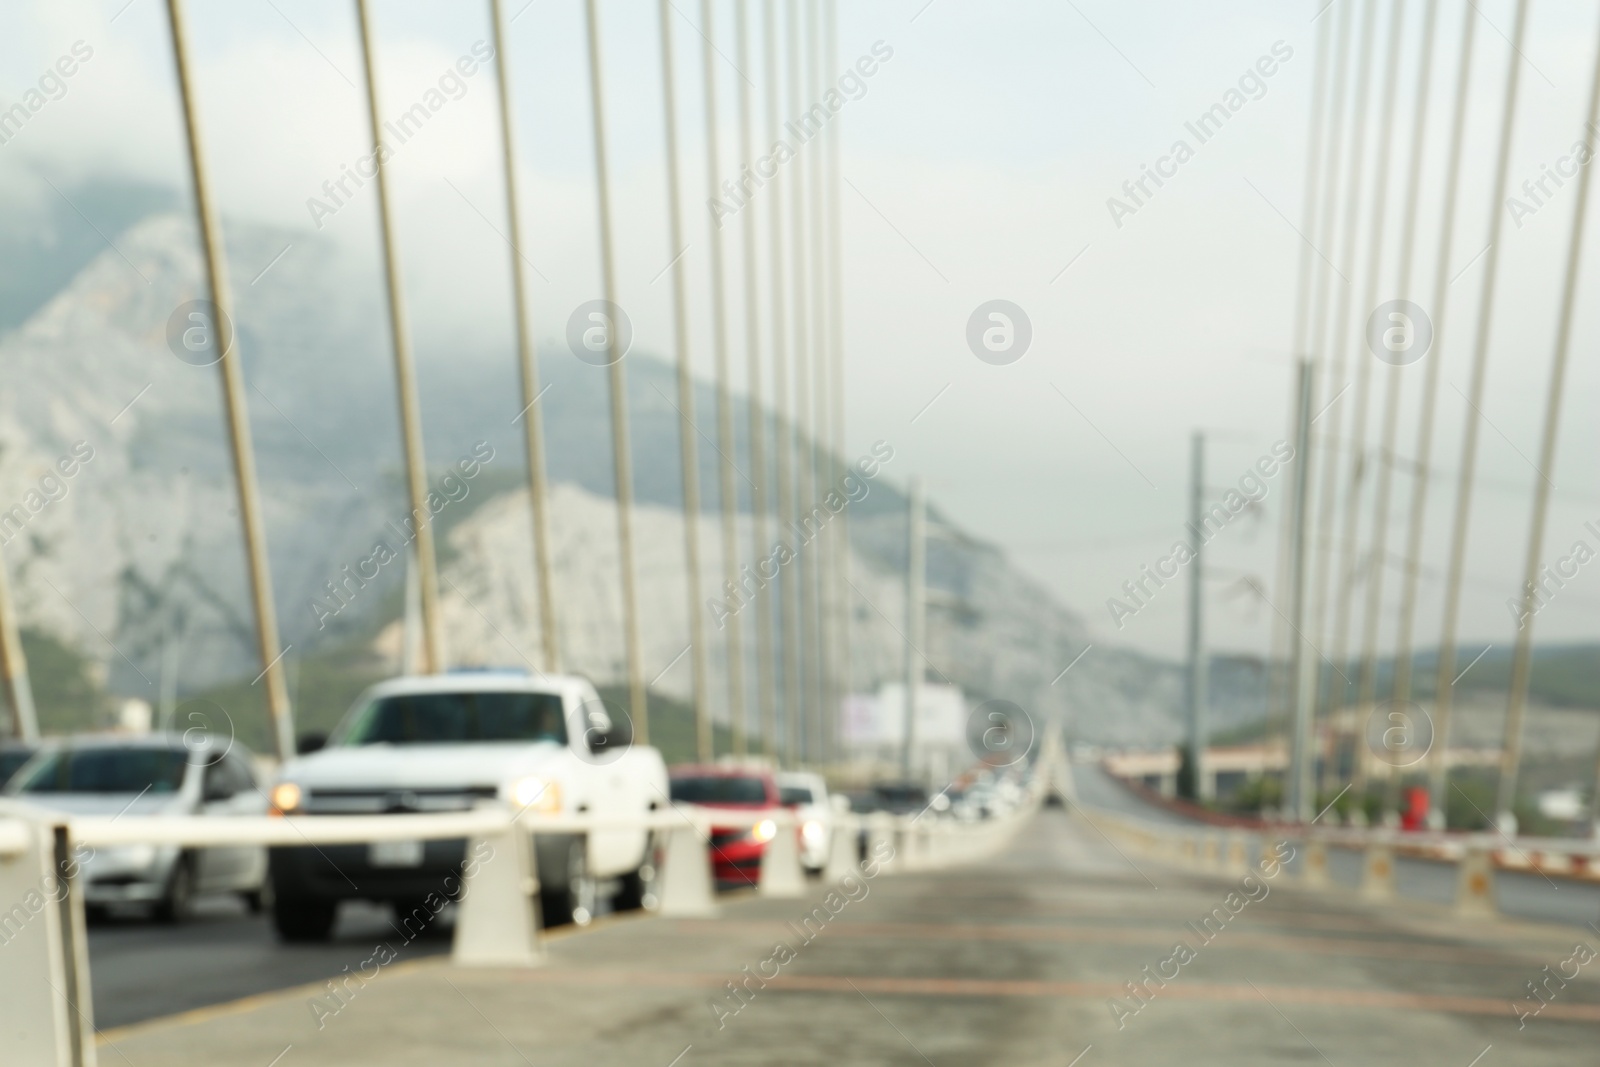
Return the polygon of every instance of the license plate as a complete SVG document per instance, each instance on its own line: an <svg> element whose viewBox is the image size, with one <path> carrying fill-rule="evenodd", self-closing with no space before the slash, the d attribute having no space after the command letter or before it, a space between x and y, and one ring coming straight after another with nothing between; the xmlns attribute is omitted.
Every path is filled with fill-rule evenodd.
<svg viewBox="0 0 1600 1067"><path fill-rule="evenodd" d="M394 840L369 843L368 861L372 867L419 867L423 860L423 843L419 840Z"/></svg>

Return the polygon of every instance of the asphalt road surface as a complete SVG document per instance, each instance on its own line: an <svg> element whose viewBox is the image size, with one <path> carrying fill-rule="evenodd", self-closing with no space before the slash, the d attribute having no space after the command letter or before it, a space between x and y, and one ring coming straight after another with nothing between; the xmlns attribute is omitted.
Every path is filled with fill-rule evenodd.
<svg viewBox="0 0 1600 1067"><path fill-rule="evenodd" d="M829 905L816 885L799 900L748 898L725 902L718 919L624 918L548 941L545 966L525 970L452 968L445 959L394 967L361 985L330 1018L314 1019L306 989L260 998L240 1008L110 1033L101 1060L178 1067L263 1067L281 1055L283 1067L487 1065L561 1067L750 1065L1004 1065L1008 1067L1279 1067L1287 1063L1413 1067L1565 1067L1594 1063L1600 984L1589 973L1560 988L1524 1027L1515 1016L1526 983L1568 958L1574 938L1567 929L1496 921L1466 926L1416 904L1365 905L1347 893L1306 893L1280 881L1235 908L1224 904L1244 883L1139 860L1140 871L1080 818L1046 809L996 858L957 869L858 879ZM1193 926L1226 906L1234 913L1205 938ZM1192 945L1192 959L1170 965L1178 941Z"/></svg>
<svg viewBox="0 0 1600 1067"><path fill-rule="evenodd" d="M410 941L393 924L389 909L360 903L345 905L332 942L321 945L284 945L278 941L266 916L252 916L230 898L202 901L193 920L175 926L158 924L132 912L89 925L89 947L95 1022L101 1028L115 1027L270 991L322 981L349 969L358 971L380 942L389 944L402 960L446 953L450 947L449 915Z"/></svg>

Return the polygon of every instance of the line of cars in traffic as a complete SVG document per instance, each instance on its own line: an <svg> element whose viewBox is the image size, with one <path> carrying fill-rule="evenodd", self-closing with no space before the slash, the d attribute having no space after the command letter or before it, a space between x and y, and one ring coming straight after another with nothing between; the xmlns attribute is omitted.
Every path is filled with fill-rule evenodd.
<svg viewBox="0 0 1600 1067"><path fill-rule="evenodd" d="M616 721L588 679L483 671L392 679L366 690L330 736L303 736L299 755L279 766L264 784L260 761L231 739L203 733L100 734L0 750L0 780L9 799L68 814L135 818L157 814L201 817L363 815L464 811L486 803L532 814L587 814L620 821L687 804L711 814L710 856L715 877L724 886L755 885L767 846L779 832L794 832L803 868L820 874L841 813L856 810L930 811L959 818L984 818L1003 804L1009 779L964 781L931 797L916 787L887 786L866 797L832 796L818 773L776 771L755 761L667 767L656 749L632 743L627 723ZM317 942L331 937L342 902L360 900L391 904L399 915L432 914L460 893L467 842L459 839L267 848L249 844L199 849L137 844L96 850L81 862L80 884L91 917L135 904L166 921L182 921L202 895L237 894L251 911L267 911L281 940ZM616 911L648 906L653 898L659 842L643 828L533 835L544 923L586 923L607 905ZM781 831L775 814L793 811L793 829Z"/></svg>
<svg viewBox="0 0 1600 1067"><path fill-rule="evenodd" d="M678 805L694 805L711 813L710 857L717 881L726 886L754 885L783 808L792 811L801 865L816 874L824 867L840 813L851 810L850 800L830 793L821 775L746 763L666 767L657 749L635 743L584 677L535 677L515 672L467 672L388 680L364 692L330 736L302 736L300 754L268 776L245 746L206 733L91 734L31 747L12 745L0 751L0 775L9 799L60 813L105 816L365 816L462 811L490 802L534 814L594 814L619 821ZM83 859L80 883L91 917L136 906L168 922L185 919L199 896L235 893L252 911L267 910L282 941L326 941L344 901L383 901L408 916L425 901L458 897L467 841L445 840L267 848L248 843L222 848L134 845L98 849ZM587 833L536 833L533 840L545 922L587 923L606 904L616 911L649 905L659 844L647 829L608 829Z"/></svg>

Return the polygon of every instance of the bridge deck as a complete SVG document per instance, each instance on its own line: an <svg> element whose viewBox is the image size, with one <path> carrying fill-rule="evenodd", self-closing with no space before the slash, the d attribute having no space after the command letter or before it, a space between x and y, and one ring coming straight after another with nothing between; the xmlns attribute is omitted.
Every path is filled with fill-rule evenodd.
<svg viewBox="0 0 1600 1067"><path fill-rule="evenodd" d="M549 964L537 971L457 970L441 959L397 964L350 988L342 1008L317 986L286 991L105 1034L101 1062L264 1067L283 1053L282 1067L356 1064L655 1065L712 1063L1162 1065L1341 1064L1558 1065L1592 1061L1600 1009L1599 959L1564 986L1550 978L1543 1011L1520 1026L1513 1005L1535 1006L1524 983L1573 969L1574 944L1600 946L1594 931L1506 922L1463 926L1411 902L1370 908L1347 897L1299 893L1284 874L1247 883L1131 862L1081 819L1047 809L1000 858L976 869L862 878L828 902L820 885L803 901L726 901L719 921L623 918L549 941ZM1128 982L1142 983L1146 1003L1129 995ZM729 981L750 990L735 1000Z"/></svg>

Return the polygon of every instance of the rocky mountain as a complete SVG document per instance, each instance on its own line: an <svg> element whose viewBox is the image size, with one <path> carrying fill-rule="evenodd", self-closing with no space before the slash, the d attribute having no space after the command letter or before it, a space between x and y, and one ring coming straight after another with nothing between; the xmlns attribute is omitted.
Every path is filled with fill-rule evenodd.
<svg viewBox="0 0 1600 1067"><path fill-rule="evenodd" d="M112 692L155 699L164 646L174 645L182 691L255 674L255 659L217 370L177 359L169 338L187 323L180 309L199 292L200 263L193 224L184 216L158 211L107 234L113 246L83 260L53 295L36 294L14 277L0 277L0 301L16 323L0 340L0 539L22 619L91 655ZM335 612L329 588L405 518L392 371L380 291L310 235L228 225L227 241L279 613L294 658L381 628L398 614L405 566L386 566ZM971 539L935 511L929 554L929 678L945 676L978 698L1006 697L1045 717L1071 714L1078 735L1109 742L1174 738L1182 677L1173 665L1091 642L1082 620L1013 566L997 548ZM449 646L457 662L517 663L540 648L512 352L427 351L417 352L431 480L453 499L439 517ZM606 682L621 675L622 648L604 372L548 345L542 360L561 636L570 666ZM638 352L628 355L636 488L640 593L647 672L666 669L687 642L674 381L669 364ZM849 513L852 538L852 681L862 690L903 675L904 502L892 458ZM715 452L703 447L705 598L720 584ZM672 696L688 694L687 659L663 673L656 685ZM733 460L748 474L747 419L741 402ZM474 478L442 481L459 460L487 454ZM745 487L740 553L748 559L749 497ZM714 641L713 679L723 678L722 641ZM713 681L713 710L725 707L725 683ZM376 647L391 652L399 645L391 625ZM696 404L710 411L715 397L702 382Z"/></svg>

